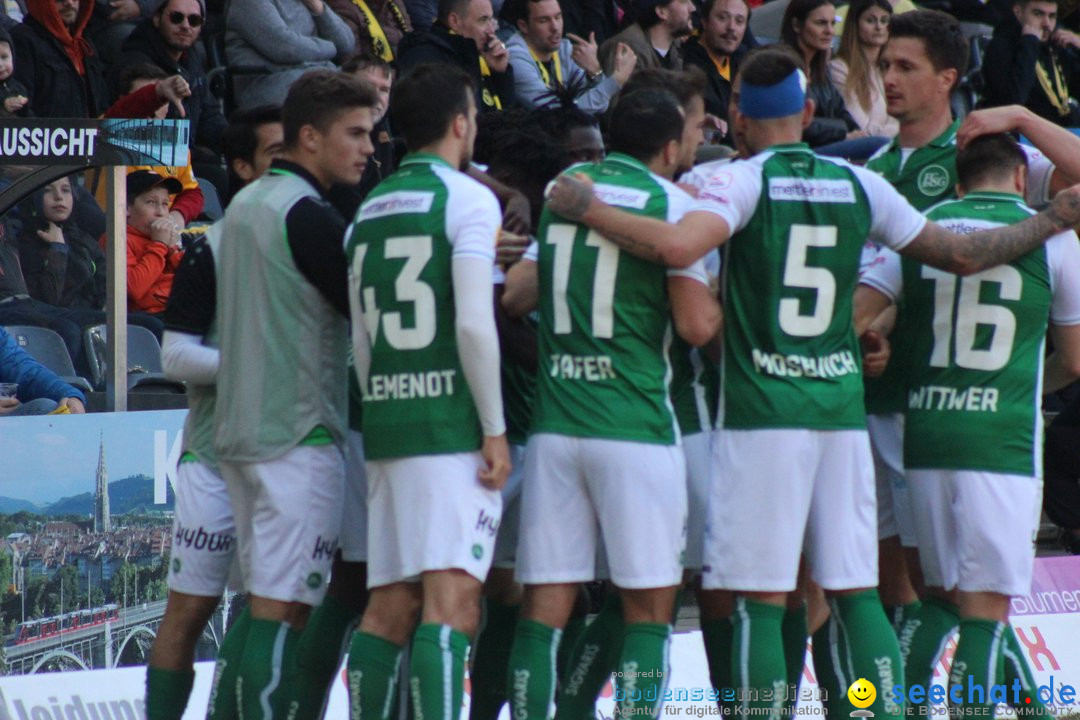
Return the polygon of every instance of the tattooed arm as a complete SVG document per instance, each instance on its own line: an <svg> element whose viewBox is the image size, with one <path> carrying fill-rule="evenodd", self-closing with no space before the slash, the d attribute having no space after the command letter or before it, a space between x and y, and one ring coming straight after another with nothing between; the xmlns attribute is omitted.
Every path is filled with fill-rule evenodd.
<svg viewBox="0 0 1080 720"><path fill-rule="evenodd" d="M1041 245L1051 236L1080 223L1080 186L1073 186L1057 194L1047 209L1019 223L964 235L953 233L929 221L912 242L899 251L924 263L958 275L969 275L1009 261L1026 253Z"/></svg>
<svg viewBox="0 0 1080 720"><path fill-rule="evenodd" d="M635 215L603 202L594 196L592 182L583 175L561 175L548 190L547 203L551 211L573 221L584 223L627 252L643 259L671 267L686 267L706 254L709 250L726 242L730 236L730 228L724 219L713 213L705 211L688 212L676 225L658 219Z"/></svg>

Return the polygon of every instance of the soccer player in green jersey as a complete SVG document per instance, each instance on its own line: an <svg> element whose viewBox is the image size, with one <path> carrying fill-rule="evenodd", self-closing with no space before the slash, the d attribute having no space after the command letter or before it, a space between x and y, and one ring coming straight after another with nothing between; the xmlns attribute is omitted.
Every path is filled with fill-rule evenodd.
<svg viewBox="0 0 1080 720"><path fill-rule="evenodd" d="M602 536L612 583L621 595L625 628L621 636L619 712L654 716L659 711L667 669L666 657L676 591L681 579L687 507L685 472L676 419L667 393L671 370L666 356L674 331L694 346L707 342L718 330L719 310L699 267L670 272L622 253L601 235L546 210L542 217L533 285L525 272L512 268L506 285L509 298L519 293L518 280L537 289L540 312L538 385L528 449L517 571L527 589L511 655L508 689L513 717L546 720L556 684L554 659L580 583L596 577L595 556ZM684 116L676 98L666 90L645 89L621 97L613 112L610 131L611 153L599 164L573 166L597 180L596 192L638 214L675 220L692 200L669 181L684 158ZM690 150L700 144L700 117ZM584 708L592 704L591 690L581 697Z"/></svg>
<svg viewBox="0 0 1080 720"><path fill-rule="evenodd" d="M964 693L948 696L953 705L994 705L988 694L974 700L967 692L968 684L1007 684L1004 663L1015 651L1007 644L1009 597L1029 591L1041 500L1042 424L1040 394L1063 386L1080 374L1080 243L1071 229L1008 263L962 278L889 253L863 276L856 300L857 328L902 296L912 327L903 454L927 594L959 614L960 636L947 686L965 685ZM927 216L960 234L1015 223L1034 214L1023 202L1027 173L1025 154L1009 136L995 133L974 139L956 158L961 200L946 201L931 209ZM947 635L934 626L909 626L912 644L943 644ZM1048 363L1042 388L1044 342L1048 317L1057 352ZM1024 693L1034 692L1035 685L1028 671L1019 677ZM928 687L931 677L912 677L907 682ZM1023 700L1010 688L1007 702L1023 706Z"/></svg>
<svg viewBox="0 0 1080 720"><path fill-rule="evenodd" d="M390 105L391 124L404 136L409 151L396 173L375 188L359 209L346 243L356 371L363 398L363 444L369 486L368 581L371 597L351 646L348 672L351 718L388 718L402 650L411 640L409 685L416 714L430 720L456 720L462 703L465 660L478 624L481 587L490 567L502 509L500 493L510 469L499 374L500 355L494 317L492 279L495 245L501 218L495 195L466 175L477 130L473 83L460 69L443 65L420 65L400 79Z"/></svg>
<svg viewBox="0 0 1080 720"><path fill-rule="evenodd" d="M637 256L677 267L698 258L711 248L727 244L723 274L725 316L720 403L720 436L707 542L705 587L736 590L734 662L745 704L755 698L778 714L784 699L771 692L786 682L780 630L785 596L794 588L800 552L805 545L812 575L830 596L834 667L843 687L862 676L881 687L891 687L902 675L897 641L878 600L875 547L876 519L873 480L851 306L862 244L867 236L926 263L966 275L1026 253L1080 218L1080 186L1057 195L1050 209L1017 225L960 236L926 220L883 180L869 171L815 155L798 142L814 108L805 98L805 76L790 55L765 48L748 58L741 73L740 106L734 120L755 157L716 173L692 210L675 225L626 212L595 197L589 177L562 175L548 196L551 210L586 224ZM879 693L870 711L897 716L904 707Z"/></svg>

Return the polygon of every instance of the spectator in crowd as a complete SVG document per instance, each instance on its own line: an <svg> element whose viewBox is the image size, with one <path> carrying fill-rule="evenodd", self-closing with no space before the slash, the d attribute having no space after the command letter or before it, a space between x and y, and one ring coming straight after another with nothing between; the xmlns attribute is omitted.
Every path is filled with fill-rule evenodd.
<svg viewBox="0 0 1080 720"><path fill-rule="evenodd" d="M412 31L413 27L403 0L328 0L328 4L352 30L355 40L354 53L357 55L366 54L378 57L389 63L395 60L399 44L403 36Z"/></svg>
<svg viewBox="0 0 1080 720"><path fill-rule="evenodd" d="M65 382L58 376L36 360L20 347L13 336L0 326L0 383L17 383L17 394L13 396L0 395L0 417L7 416L41 415L57 412L60 405L66 409L61 412L79 414L85 413L85 397L82 392Z"/></svg>
<svg viewBox="0 0 1080 720"><path fill-rule="evenodd" d="M594 33L600 43L617 33L621 25L621 20L632 12L633 0L577 0L568 4L564 9L564 27L567 34L572 33L582 37L588 37ZM504 7L511 4L511 0L507 0Z"/></svg>
<svg viewBox="0 0 1080 720"><path fill-rule="evenodd" d="M573 40L563 36L563 20L559 0L507 0L514 3L512 13L518 30L508 42L511 64L514 68L516 98L525 106L531 108L545 105L556 99L553 93L559 86L575 88L578 108L591 113L602 113L636 67L637 59L630 47L621 42L614 51L613 70L610 75L605 75L598 59L595 39L585 40L579 37Z"/></svg>
<svg viewBox="0 0 1080 720"><path fill-rule="evenodd" d="M280 105L265 105L237 112L232 115L223 137L223 145L229 176L229 200L243 187L264 174L269 168L271 161L282 152L283 130Z"/></svg>
<svg viewBox="0 0 1080 720"><path fill-rule="evenodd" d="M22 22L27 15L25 0L6 0L0 10L0 28L8 30Z"/></svg>
<svg viewBox="0 0 1080 720"><path fill-rule="evenodd" d="M438 0L404 0L409 17L414 30L423 31L430 29L438 18Z"/></svg>
<svg viewBox="0 0 1080 720"><path fill-rule="evenodd" d="M330 200L344 217L351 219L363 201L375 186L395 171L397 166L397 156L387 113L394 74L392 67L381 58L370 55L358 55L343 64L342 71L351 74L375 88L378 98L378 104L374 110L375 124L371 132L371 139L374 149L373 154L369 157L360 182L355 186L336 185L329 192Z"/></svg>
<svg viewBox="0 0 1080 720"><path fill-rule="evenodd" d="M566 164L582 162L596 163L602 161L606 155L604 142L597 118L583 111L574 104L572 98L565 98L559 105L546 107L533 111L532 118L544 131L560 144L567 157Z"/></svg>
<svg viewBox="0 0 1080 720"><path fill-rule="evenodd" d="M692 0L636 0L636 21L629 24L619 33L603 42L599 50L599 58L606 74L614 73L614 56L619 43L627 44L637 57L636 69L656 67L677 70L682 70L683 60L680 49L682 39L693 31L692 16L695 9ZM582 39L569 33L567 37L576 43Z"/></svg>
<svg viewBox="0 0 1080 720"><path fill-rule="evenodd" d="M688 39L683 46L684 64L702 69L706 77L705 104L707 113L721 119L725 125L724 139L728 144L732 143L728 129L728 110L732 89L732 81L738 69L738 65L748 49L744 44L750 11L746 0L705 0L702 9L702 31L699 36Z"/></svg>
<svg viewBox="0 0 1080 720"><path fill-rule="evenodd" d="M1014 18L1006 18L998 24L984 56L983 71L985 86L983 101L988 106L1017 104L1026 106L1039 116L1063 126L1080 126L1080 111L1074 97L1080 90L1080 64L1077 60L1077 51L1080 47L1080 37L1068 30L1056 29L1058 6L1057 0L1019 0L1012 5Z"/></svg>
<svg viewBox="0 0 1080 720"><path fill-rule="evenodd" d="M176 270L183 256L179 230L169 217L170 195L180 193L182 186L178 180L146 170L140 170L127 174L127 283L129 311L141 311L154 315L164 312Z"/></svg>
<svg viewBox="0 0 1080 720"><path fill-rule="evenodd" d="M835 5L828 0L792 0L785 11L781 28L781 41L795 50L803 60L808 72L807 96L814 101L815 111L814 119L804 131L803 140L821 152L827 152L825 146L866 136L846 109L843 98L829 79L828 64L835 23Z"/></svg>
<svg viewBox="0 0 1080 720"><path fill-rule="evenodd" d="M507 47L495 35L497 25L490 0L439 0L438 20L427 30L419 30L405 36L399 46L398 67L403 72L421 63L449 63L462 68L474 81L478 112L500 111L509 107L514 101L515 78Z"/></svg>
<svg viewBox="0 0 1080 720"><path fill-rule="evenodd" d="M19 257L28 292L33 299L59 307L93 310L102 310L106 300L106 258L97 241L71 221L74 199L73 183L69 177L62 177L50 183L32 198L24 227L19 239Z"/></svg>
<svg viewBox="0 0 1080 720"><path fill-rule="evenodd" d="M82 34L94 8L94 0L27 0L29 16L11 31L16 56L19 60L15 67L14 78L29 90L30 107L35 116L55 118L95 118L108 106L108 93L101 66L94 47Z"/></svg>
<svg viewBox="0 0 1080 720"><path fill-rule="evenodd" d="M238 108L243 109L266 104L281 104L291 84L307 71L320 68L335 69L334 61L344 59L354 52L354 36L342 19L321 0L231 0L227 8L225 41L228 64L235 70L234 84Z"/></svg>
<svg viewBox="0 0 1080 720"><path fill-rule="evenodd" d="M883 80L878 64L879 55L888 39L888 27L893 8L887 0L854 0L847 13L852 19L843 32L836 57L829 64L829 72L833 85L843 96L846 108L860 129L873 136L894 137L898 130L898 122L887 114Z"/></svg>
<svg viewBox="0 0 1080 720"><path fill-rule="evenodd" d="M915 4L912 0L889 0L892 15L901 14L919 9L919 6ZM836 12L837 18L835 29L835 34L841 34L845 25L847 17L851 8L851 4L846 4L837 8ZM1009 0L991 0L991 4L1006 3ZM977 2L980 0L973 0Z"/></svg>
<svg viewBox="0 0 1080 720"><path fill-rule="evenodd" d="M0 27L0 115L12 115L26 117L33 115L28 105L28 91L23 85L12 77L14 70L14 48L10 34Z"/></svg>
<svg viewBox="0 0 1080 720"><path fill-rule="evenodd" d="M211 94L204 67L204 58L198 42L205 20L205 9L199 0L164 0L151 17L140 23L123 44L123 52L118 62L113 65L109 79L114 97L131 92L132 77L127 74L132 66L150 64L159 67L164 77L179 75L187 81L190 93L183 101L183 112L173 108L166 116L185 117L189 120L193 145L217 151L226 122L217 99ZM217 161L216 151L210 158L205 151L192 153L197 161Z"/></svg>

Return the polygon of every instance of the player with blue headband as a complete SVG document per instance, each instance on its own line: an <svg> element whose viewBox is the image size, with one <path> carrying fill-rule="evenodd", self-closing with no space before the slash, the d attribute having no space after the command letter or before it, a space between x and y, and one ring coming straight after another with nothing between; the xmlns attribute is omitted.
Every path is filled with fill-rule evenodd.
<svg viewBox="0 0 1080 720"><path fill-rule="evenodd" d="M807 77L801 68L797 68L776 84L766 85L754 84L742 78L738 106L740 113L756 120L767 120L795 115L803 111L806 99Z"/></svg>

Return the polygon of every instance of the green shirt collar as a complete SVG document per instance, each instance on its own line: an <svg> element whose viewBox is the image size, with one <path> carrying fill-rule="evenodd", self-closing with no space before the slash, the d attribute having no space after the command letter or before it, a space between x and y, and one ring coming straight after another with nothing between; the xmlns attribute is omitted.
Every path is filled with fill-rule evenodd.
<svg viewBox="0 0 1080 720"><path fill-rule="evenodd" d="M635 169L641 170L645 172L651 172L645 163L627 154L616 152L612 152L607 155L604 162L612 162L629 166Z"/></svg>
<svg viewBox="0 0 1080 720"><path fill-rule="evenodd" d="M996 201L1013 202L1022 204L1026 203L1020 195L1015 193L995 191L975 191L966 194L963 199L964 201L971 200L983 200Z"/></svg>
<svg viewBox="0 0 1080 720"><path fill-rule="evenodd" d="M399 168L407 165L418 164L436 164L451 167L451 165L444 159L432 153L422 153L419 152L406 155L399 164Z"/></svg>
<svg viewBox="0 0 1080 720"><path fill-rule="evenodd" d="M922 147L946 148L955 143L955 137L961 123L960 119L956 119L938 136L933 139ZM899 152L901 149L899 136L895 136L891 141L888 147L890 151L895 151ZM922 148L913 148L917 151Z"/></svg>

